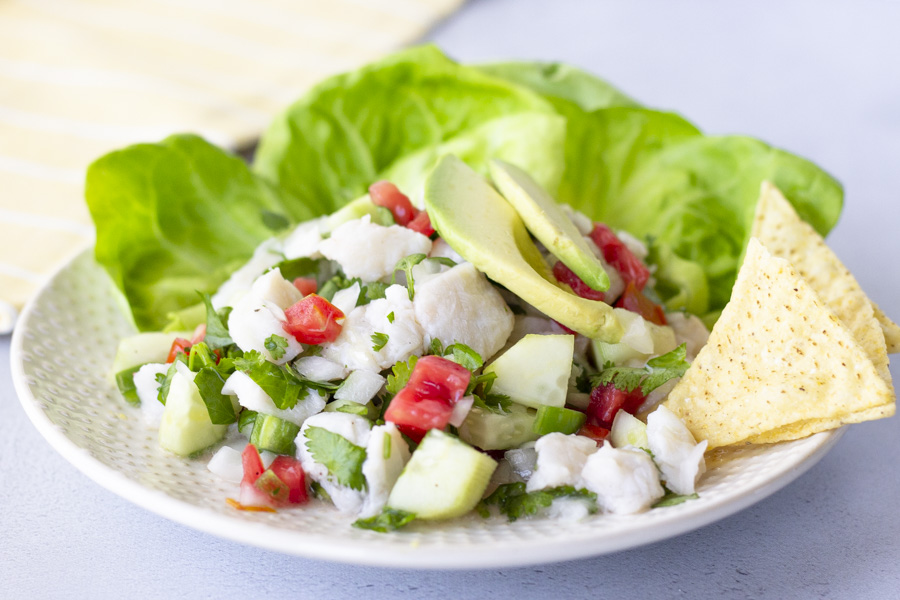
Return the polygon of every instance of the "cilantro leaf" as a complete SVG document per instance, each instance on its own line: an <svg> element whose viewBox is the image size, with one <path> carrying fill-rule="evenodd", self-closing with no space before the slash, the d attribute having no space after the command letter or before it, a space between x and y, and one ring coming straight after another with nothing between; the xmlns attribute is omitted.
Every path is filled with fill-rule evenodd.
<svg viewBox="0 0 900 600"><path fill-rule="evenodd" d="M386 319L387 317L388 322L392 324L394 322L395 316L394 311L392 311L387 315Z"/></svg>
<svg viewBox="0 0 900 600"><path fill-rule="evenodd" d="M284 259L273 266L271 270L279 269L282 277L288 281L292 281L299 277L318 278L320 266L322 259L314 259L307 257L301 257L293 259Z"/></svg>
<svg viewBox="0 0 900 600"><path fill-rule="evenodd" d="M443 356L464 367L471 371L474 371L482 367L484 363L482 357L470 347L462 343L454 343L444 349Z"/></svg>
<svg viewBox="0 0 900 600"><path fill-rule="evenodd" d="M673 378L683 376L689 365L686 359L686 345L683 344L670 352L650 360L645 367L638 368L607 366L598 374L591 377L592 386L611 384L621 391L630 392L640 386L642 394L646 395Z"/></svg>
<svg viewBox="0 0 900 600"><path fill-rule="evenodd" d="M399 361L392 366L392 374L387 376L386 387L387 392L394 396L397 393L408 383L411 373L415 366L417 360L417 356L413 355L406 361Z"/></svg>
<svg viewBox="0 0 900 600"><path fill-rule="evenodd" d="M157 396L159 402L165 405L172 380L177 372L176 365L178 362L182 362L186 364L187 356L182 353L178 353L163 377L159 373L156 377L156 381L160 383Z"/></svg>
<svg viewBox="0 0 900 600"><path fill-rule="evenodd" d="M305 444L314 460L325 466L338 484L360 491L366 488L365 478L362 472L362 465L366 458L366 450L352 443L342 436L320 427L310 426L305 431L306 440Z"/></svg>
<svg viewBox="0 0 900 600"><path fill-rule="evenodd" d="M264 340L264 346L269 352L273 359L277 360L282 358L285 354L285 350L288 346L288 340L285 338L276 334L273 334Z"/></svg>
<svg viewBox="0 0 900 600"><path fill-rule="evenodd" d="M213 367L203 367L196 375L194 381L198 388L202 399L207 409L212 424L227 424L234 423L237 419L230 396L222 394L222 389L225 383L225 378Z"/></svg>
<svg viewBox="0 0 900 600"><path fill-rule="evenodd" d="M440 339L437 338L433 338L430 344L430 351L432 355L443 356L443 345Z"/></svg>
<svg viewBox="0 0 900 600"><path fill-rule="evenodd" d="M236 369L247 374L272 400L279 409L291 409L296 405L301 393L308 387L286 366L280 366L266 360L260 352L252 350L233 360Z"/></svg>
<svg viewBox="0 0 900 600"><path fill-rule="evenodd" d="M563 486L532 492L525 492L525 483L518 482L500 485L491 495L481 501L476 508L478 512L483 518L490 515L489 506L496 505L502 514L506 515L511 523L521 517L534 516L541 510L551 505L554 499L567 497L584 500L589 504L589 509L592 514L598 510L596 502L596 494L584 489L577 489L572 486Z"/></svg>
<svg viewBox="0 0 900 600"><path fill-rule="evenodd" d="M406 282L409 298L411 302L414 297L414 282L412 272L412 268L427 258L426 254L416 253L400 259L395 266L392 275L391 284L396 283L396 275L398 271L404 271L406 278Z"/></svg>
<svg viewBox="0 0 900 600"><path fill-rule="evenodd" d="M359 519L353 523L354 527L385 533L396 530L403 527L416 518L416 514L401 510L385 507L380 514L364 519Z"/></svg>
<svg viewBox="0 0 900 600"><path fill-rule="evenodd" d="M377 352L384 348L384 346L389 342L389 337L386 333L376 332L371 335L371 340L373 344L373 351Z"/></svg>
<svg viewBox="0 0 900 600"><path fill-rule="evenodd" d="M230 335L227 325L229 315L231 311L231 307L223 307L220 311L216 311L212 304L210 294L200 294L206 309L206 333L203 341L208 345L211 350L221 349L234 344L233 340Z"/></svg>
<svg viewBox="0 0 900 600"><path fill-rule="evenodd" d="M650 508L655 508L673 506L683 503L687 501L699 498L699 494L695 493L687 495L682 495L669 491L665 495Z"/></svg>

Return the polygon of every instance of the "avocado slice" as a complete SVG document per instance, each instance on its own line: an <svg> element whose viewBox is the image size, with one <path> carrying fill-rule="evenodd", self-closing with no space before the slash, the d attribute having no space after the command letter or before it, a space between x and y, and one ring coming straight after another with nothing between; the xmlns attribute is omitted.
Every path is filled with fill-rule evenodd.
<svg viewBox="0 0 900 600"><path fill-rule="evenodd" d="M514 208L524 222L528 230L558 259L570 269L591 288L598 291L606 291L609 287L610 281L602 263L587 244L580 232L554 199L524 171L513 165L499 160L491 160L490 171L494 183L502 195Z"/></svg>
<svg viewBox="0 0 900 600"><path fill-rule="evenodd" d="M425 183L425 206L433 226L454 250L493 280L499 283L548 316L569 328L588 337L616 343L624 333L610 306L602 302L585 299L563 289L556 281L517 213L499 193L478 174L455 156L447 155L441 158Z"/></svg>

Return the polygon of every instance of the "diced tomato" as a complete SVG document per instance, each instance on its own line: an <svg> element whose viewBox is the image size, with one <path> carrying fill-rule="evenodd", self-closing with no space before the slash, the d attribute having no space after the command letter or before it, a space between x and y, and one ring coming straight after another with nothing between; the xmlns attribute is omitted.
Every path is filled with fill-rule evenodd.
<svg viewBox="0 0 900 600"><path fill-rule="evenodd" d="M192 345L191 341L180 337L176 337L171 346L166 362L169 363L173 363L179 353L188 354Z"/></svg>
<svg viewBox="0 0 900 600"><path fill-rule="evenodd" d="M431 226L430 218L427 212L423 210L418 213L406 226L410 229L428 237L435 233L435 229Z"/></svg>
<svg viewBox="0 0 900 600"><path fill-rule="evenodd" d="M206 324L200 324L195 329L190 340L179 337L175 338L170 349L166 362L172 364L179 353L189 354L191 346L196 344L202 342L206 334Z"/></svg>
<svg viewBox="0 0 900 600"><path fill-rule="evenodd" d="M406 386L395 395L385 412L384 419L397 425L400 430L415 441L420 441L429 429L443 429L449 423L455 403L464 395L471 377L471 372L463 366L444 358L436 356L427 356L418 359Z"/></svg>
<svg viewBox="0 0 900 600"><path fill-rule="evenodd" d="M243 476L242 483L248 483L253 484L265 470L259 453L256 447L252 444L247 444L242 453Z"/></svg>
<svg viewBox="0 0 900 600"><path fill-rule="evenodd" d="M620 409L633 414L638 409L645 399L640 387L636 387L633 391L627 392L616 388L611 382L594 388L590 395L590 402L586 412L588 424L606 429L610 429L616 414Z"/></svg>
<svg viewBox="0 0 900 600"><path fill-rule="evenodd" d="M663 308L645 296L642 292L638 290L634 283L628 281L624 292L614 306L625 309L640 315L646 320L654 323L658 325L666 325L667 323Z"/></svg>
<svg viewBox="0 0 900 600"><path fill-rule="evenodd" d="M286 310L285 314L287 321L283 326L284 330L292 335L300 342L306 344L318 344L335 340L341 332L342 326L336 321L345 317L342 311L323 298L315 294L309 294Z"/></svg>
<svg viewBox="0 0 900 600"><path fill-rule="evenodd" d="M610 433L610 429L595 425L584 423L577 433L577 435L588 437L592 439L598 443L598 445L604 441Z"/></svg>
<svg viewBox="0 0 900 600"><path fill-rule="evenodd" d="M592 289L589 286L561 261L557 261L553 267L553 273L557 280L568 285L576 295L590 300L603 301L605 296L603 292Z"/></svg>
<svg viewBox="0 0 900 600"><path fill-rule="evenodd" d="M392 422L396 424L400 431L416 442L420 442L429 429L444 429L449 422L453 411L452 405L444 400L418 396L413 388L405 387L392 398L384 416L385 421Z"/></svg>
<svg viewBox="0 0 900 600"><path fill-rule="evenodd" d="M288 488L288 503L293 504L298 504L306 502L308 498L305 480L305 474L302 468L300 461L290 456L284 455L278 455L269 468Z"/></svg>
<svg viewBox="0 0 900 600"><path fill-rule="evenodd" d="M639 291L643 290L650 276L649 270L612 231L609 227L601 223L596 223L590 235L591 238L601 251L606 261L619 272L626 283L632 282Z"/></svg>
<svg viewBox="0 0 900 600"><path fill-rule="evenodd" d="M315 278L298 277L294 279L293 284L298 291L304 296L317 292L317 282Z"/></svg>
<svg viewBox="0 0 900 600"><path fill-rule="evenodd" d="M417 209L413 206L408 197L401 192L394 184L387 181L380 181L373 184L369 187L369 193L372 201L375 205L384 207L390 210L397 224L403 226L407 226L414 218L418 213Z"/></svg>

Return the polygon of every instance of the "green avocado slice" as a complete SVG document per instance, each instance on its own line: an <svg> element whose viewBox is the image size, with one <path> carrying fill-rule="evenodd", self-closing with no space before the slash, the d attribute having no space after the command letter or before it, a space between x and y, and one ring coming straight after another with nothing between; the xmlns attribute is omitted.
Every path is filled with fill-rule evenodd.
<svg viewBox="0 0 900 600"><path fill-rule="evenodd" d="M611 307L603 302L588 300L575 295L560 286L529 235L522 220L510 204L478 174L455 156L447 155L441 158L425 183L425 206L433 226L454 250L493 280L499 283L548 316L569 328L588 337L616 343L624 332Z"/></svg>
<svg viewBox="0 0 900 600"><path fill-rule="evenodd" d="M524 171L515 166L499 160L491 160L490 165L491 178L501 194L514 208L524 222L528 230L558 259L570 269L592 289L605 292L609 287L610 281L602 263L588 245L579 231L554 199Z"/></svg>

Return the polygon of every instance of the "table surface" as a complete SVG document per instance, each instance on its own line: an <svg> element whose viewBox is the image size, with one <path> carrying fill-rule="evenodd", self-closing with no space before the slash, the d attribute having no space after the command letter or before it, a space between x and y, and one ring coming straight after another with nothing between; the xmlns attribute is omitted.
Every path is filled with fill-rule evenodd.
<svg viewBox="0 0 900 600"><path fill-rule="evenodd" d="M311 561L252 548L193 531L138 508L93 483L53 451L30 424L18 402L10 377L10 340L0 336L0 592L5 597L81 597L238 598L302 596L331 598L560 597L700 598L890 598L900 589L900 517L895 505L900 494L900 419L853 425L831 453L795 483L741 513L680 537L613 555L526 568L452 572L379 569ZM483 61L517 58L567 61L600 74L646 104L678 111L711 133L748 133L816 161L845 183L846 209L829 242L877 304L900 320L900 202L900 38L896 34L900 5L883 2L839 2L791 1L743 3L691 2L561 2L486 0L471 3L427 36L461 61Z"/></svg>

